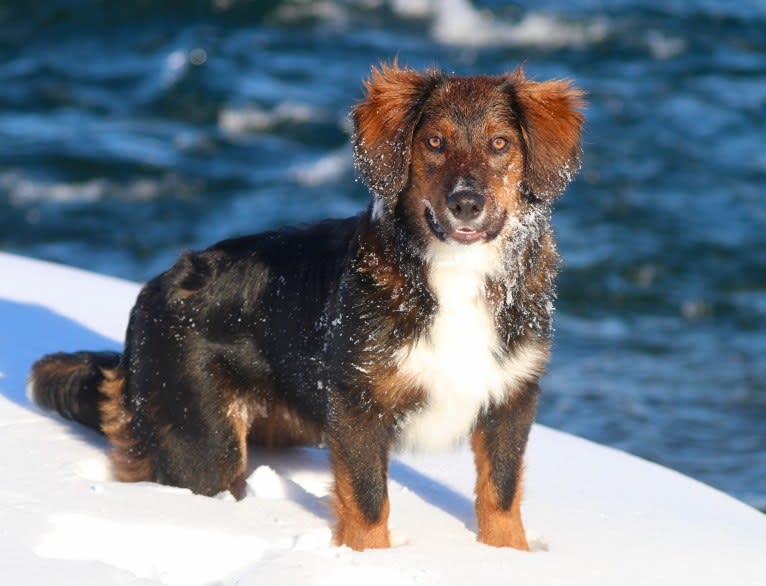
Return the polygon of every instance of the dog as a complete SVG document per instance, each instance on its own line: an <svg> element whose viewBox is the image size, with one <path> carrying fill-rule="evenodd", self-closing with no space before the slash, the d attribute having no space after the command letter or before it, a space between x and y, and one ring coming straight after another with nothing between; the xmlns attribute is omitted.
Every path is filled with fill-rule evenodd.
<svg viewBox="0 0 766 586"><path fill-rule="evenodd" d="M229 490L240 499L246 487L248 446L327 445L334 477L334 543L358 550L389 547L387 469L393 448L441 449L469 438L477 469L475 510L480 543L529 550L521 517L523 458L538 399L539 381L550 355L555 278L560 264L550 222L552 205L580 167L583 94L567 80L531 81L521 68L505 75L461 77L434 70L418 71L393 63L373 67L361 100L353 109L355 166L371 193L371 203L361 215L223 241L201 252L185 252L172 267L144 285L132 310L123 352L57 353L40 358L31 368L28 393L39 404L104 433L112 445L110 456L118 480L150 481L183 487L206 496Z"/></svg>

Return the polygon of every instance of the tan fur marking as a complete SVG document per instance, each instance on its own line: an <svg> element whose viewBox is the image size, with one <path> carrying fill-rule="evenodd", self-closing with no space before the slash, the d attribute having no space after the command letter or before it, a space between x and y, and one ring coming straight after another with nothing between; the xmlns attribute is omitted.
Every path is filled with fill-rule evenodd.
<svg viewBox="0 0 766 586"><path fill-rule="evenodd" d="M346 467L334 460L333 465L335 480L333 507L337 522L333 534L333 543L338 546L345 545L357 551L361 551L366 549L387 548L391 546L388 524L390 505L387 497L385 501L378 521L374 523L369 522L357 505L354 493L351 474Z"/></svg>
<svg viewBox="0 0 766 586"><path fill-rule="evenodd" d="M484 434L480 431L475 431L472 437L472 446L474 453L477 471L476 492L476 511L478 527L478 541L496 547L510 547L529 552L529 546L526 538L521 516L522 484L520 475L518 480L516 490L511 507L507 511L499 508L497 491L491 476L491 464L486 445Z"/></svg>
<svg viewBox="0 0 766 586"><path fill-rule="evenodd" d="M390 418L395 414L416 409L424 403L426 397L422 389L415 385L409 377L403 376L397 365L393 365L378 374L372 382L372 394L375 399L375 406L383 411L380 416Z"/></svg>
<svg viewBox="0 0 766 586"><path fill-rule="evenodd" d="M244 498L245 493L248 461L248 451L247 441L249 429L252 419L252 406L247 401L236 398L230 402L226 412L227 418L231 424L239 446L240 460L239 470L234 473L233 478L228 487L229 491L238 499Z"/></svg>
<svg viewBox="0 0 766 586"><path fill-rule="evenodd" d="M259 409L257 405L249 427L248 439L256 445L271 448L281 448L308 445L315 446L321 444L323 440L323 434L319 425L300 416L295 410L290 408L285 402L278 401L270 404L267 408Z"/></svg>
<svg viewBox="0 0 766 586"><path fill-rule="evenodd" d="M118 370L103 370L105 379L100 388L105 399L100 406L102 421L102 430L113 446L110 455L114 474L119 481L134 482L151 480L153 473L151 461L142 448L138 439L133 436L131 430L132 415L123 405L122 396L125 380Z"/></svg>

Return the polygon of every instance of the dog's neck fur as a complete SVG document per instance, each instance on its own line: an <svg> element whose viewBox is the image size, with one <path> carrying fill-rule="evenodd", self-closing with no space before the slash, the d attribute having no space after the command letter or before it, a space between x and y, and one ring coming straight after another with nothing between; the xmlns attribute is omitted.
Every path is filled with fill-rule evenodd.
<svg viewBox="0 0 766 586"><path fill-rule="evenodd" d="M397 350L394 357L398 370L425 393L424 406L404 419L399 438L400 445L409 448L439 449L453 445L468 435L482 411L492 404L499 404L541 375L547 363L555 267L539 267L552 273L543 279L545 291L536 291L525 274L538 269L539 250L535 250L542 235L550 230L548 211L537 209L509 219L508 233L490 242L467 245L440 241L432 237L421 250L401 249L401 243L389 242L402 267L410 266L408 278L422 280L425 287L415 287L431 296L434 309L429 323L424 325L420 336ZM372 208L371 218L383 232L386 219Z"/></svg>
<svg viewBox="0 0 766 586"><path fill-rule="evenodd" d="M396 260L397 265L414 289L429 297L429 305L442 303L435 285L442 281L444 275L456 275L456 289L474 286L485 297L490 306L499 332L506 345L530 332L541 338L548 339L552 333L553 302L555 298L555 280L560 264L552 234L550 206L540 202L510 216L505 232L489 243L465 245L445 242L415 234L407 224L407 219L398 215L376 195L368 212L370 221L382 242L382 248L388 257Z"/></svg>

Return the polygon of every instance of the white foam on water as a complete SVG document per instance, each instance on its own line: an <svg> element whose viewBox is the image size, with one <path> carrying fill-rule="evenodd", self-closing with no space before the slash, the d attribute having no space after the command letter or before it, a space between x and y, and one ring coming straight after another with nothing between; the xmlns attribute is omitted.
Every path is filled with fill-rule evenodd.
<svg viewBox="0 0 766 586"><path fill-rule="evenodd" d="M432 16L438 4L438 0L390 0L392 10L399 16L407 18L426 18Z"/></svg>
<svg viewBox="0 0 766 586"><path fill-rule="evenodd" d="M677 56L683 53L687 48L687 44L685 40L677 37L670 37L658 31L651 30L646 33L646 41L650 53L655 60L666 60Z"/></svg>
<svg viewBox="0 0 766 586"><path fill-rule="evenodd" d="M345 146L342 149L331 152L323 156L308 164L298 166L291 170L291 174L300 184L308 187L312 187L338 181L346 173L352 173L352 155L349 148Z"/></svg>
<svg viewBox="0 0 766 586"><path fill-rule="evenodd" d="M499 19L489 12L477 10L468 0L445 0L434 4L436 10L432 27L432 36L439 42L449 45L472 47L501 46L524 46L544 48L582 47L602 41L610 31L606 19L594 19L586 23L580 22L569 22L550 14L539 12L528 12L516 23Z"/></svg>
<svg viewBox="0 0 766 586"><path fill-rule="evenodd" d="M292 22L309 19L315 19L321 21L323 24L333 26L346 26L349 21L349 12L347 8L343 3L330 0L317 0L309 2L298 1L281 3L274 12L273 17L277 22ZM363 0L362 4L375 4Z"/></svg>
<svg viewBox="0 0 766 586"><path fill-rule="evenodd" d="M478 8L469 0L350 0L346 2L331 2L318 0L314 2L295 1L282 3L274 14L275 21L288 23L309 19L318 20L322 25L337 28L347 28L353 25L355 11L362 10L367 11L388 8L397 16L403 19L424 21L430 26L432 38L442 44L461 47L524 46L543 48L582 47L602 41L611 30L605 18L597 18L586 21L569 21L556 16L552 13L528 12L517 22L512 22L492 11Z"/></svg>
<svg viewBox="0 0 766 586"><path fill-rule="evenodd" d="M224 108L219 112L218 125L225 132L235 135L266 131L271 129L280 124L288 123L297 124L307 123L318 115L316 109L306 104L288 101L280 103L270 110L266 110L253 105L242 108Z"/></svg>
<svg viewBox="0 0 766 586"><path fill-rule="evenodd" d="M12 205L21 206L41 202L80 203L91 203L110 198L139 201L156 199L167 193L178 195L197 189L194 185L185 184L178 175L169 174L157 179L140 178L125 182L99 177L79 182L49 181L34 179L17 169L0 173L0 190L7 193L9 201Z"/></svg>

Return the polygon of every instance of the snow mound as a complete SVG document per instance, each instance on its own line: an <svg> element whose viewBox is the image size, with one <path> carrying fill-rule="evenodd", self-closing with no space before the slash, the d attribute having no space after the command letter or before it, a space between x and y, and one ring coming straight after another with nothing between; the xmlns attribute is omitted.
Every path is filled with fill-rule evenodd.
<svg viewBox="0 0 766 586"><path fill-rule="evenodd" d="M474 468L471 452L465 445L450 453L395 457L390 470L391 522L395 545L391 550L360 552L331 546L331 517L328 501L332 478L327 452L322 449L254 450L246 497L238 503L228 494L208 499L185 490L150 483L122 484L110 479L105 440L98 434L35 409L23 394L28 365L45 351L119 348L129 309L139 288L134 284L0 253L0 461L3 465L0 584L96 586L105 585L310 584L355 585L478 584L514 581L526 584L640 585L647 584L763 584L763 557L766 550L766 516L694 480L630 456L538 425L533 429L527 461L524 514L533 553L487 547L476 542L473 503Z"/></svg>

